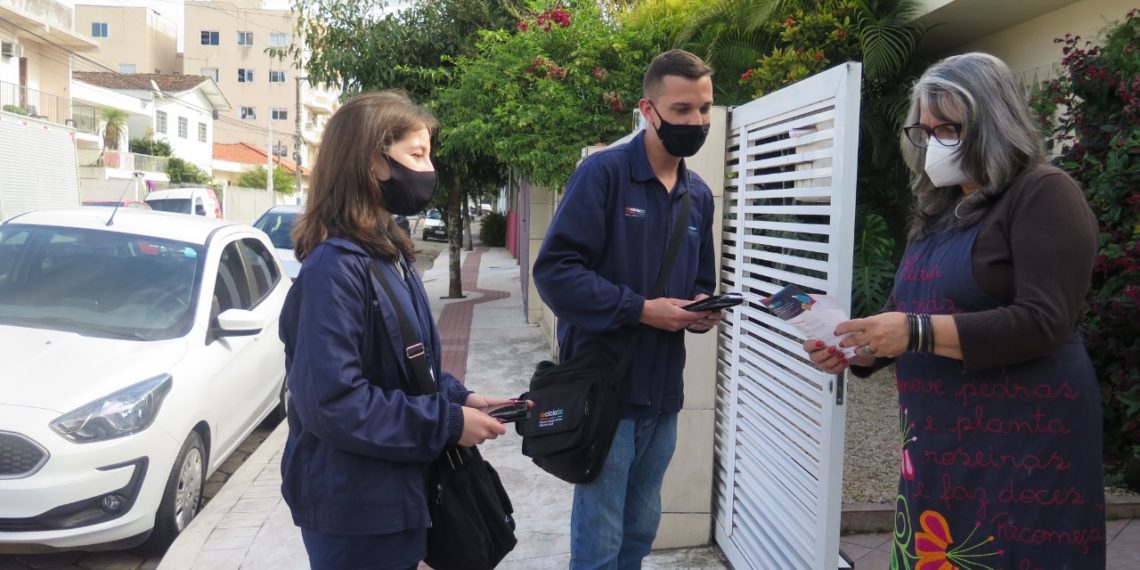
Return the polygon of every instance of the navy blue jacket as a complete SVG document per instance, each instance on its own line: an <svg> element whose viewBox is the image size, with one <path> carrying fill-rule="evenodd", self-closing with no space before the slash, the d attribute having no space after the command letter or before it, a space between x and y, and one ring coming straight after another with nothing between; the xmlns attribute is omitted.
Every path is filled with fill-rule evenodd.
<svg viewBox="0 0 1140 570"><path fill-rule="evenodd" d="M690 213L684 239L662 296L689 300L701 293L711 294L716 288L712 236L714 213L713 197L707 185L681 163L677 185L668 193L654 174L644 147L644 131L627 143L588 157L574 172L533 267L534 282L542 298L559 318L557 332L563 361L585 350L605 350L617 356L624 351L639 323L646 296L651 292L663 260L666 245L685 193L691 194ZM630 368L630 389L625 417L652 417L660 413L677 413L683 405L684 331L670 332L645 326Z"/></svg>
<svg viewBox="0 0 1140 570"><path fill-rule="evenodd" d="M317 245L307 257L282 310L279 333L285 345L290 398L288 419L289 433L281 463L283 495L298 526L325 533L351 535L386 534L430 526L425 490L428 465L446 446L459 440L463 425L461 406L469 393L453 375L439 372L440 343L421 280L411 269L406 281L391 263L380 262L382 272L414 327L418 323L441 392L415 396L416 390L403 391L405 386L416 386L405 356L393 303L369 270L369 256L362 248L346 240L334 238Z"/></svg>

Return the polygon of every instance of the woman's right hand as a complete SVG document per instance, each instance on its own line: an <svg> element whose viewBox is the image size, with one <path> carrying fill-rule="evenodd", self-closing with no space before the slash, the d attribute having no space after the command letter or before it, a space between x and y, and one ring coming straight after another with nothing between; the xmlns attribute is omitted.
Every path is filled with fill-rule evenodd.
<svg viewBox="0 0 1140 570"><path fill-rule="evenodd" d="M472 407L462 406L463 420L463 432L457 444L465 447L469 447L480 444L489 439L494 439L506 432L506 428L503 423L481 411Z"/></svg>
<svg viewBox="0 0 1140 570"><path fill-rule="evenodd" d="M870 366L874 365L874 358L860 355L848 360L844 355L841 349L833 346L828 346L820 339L808 339L802 346L814 365L821 370L833 374L838 374L844 371L849 365Z"/></svg>

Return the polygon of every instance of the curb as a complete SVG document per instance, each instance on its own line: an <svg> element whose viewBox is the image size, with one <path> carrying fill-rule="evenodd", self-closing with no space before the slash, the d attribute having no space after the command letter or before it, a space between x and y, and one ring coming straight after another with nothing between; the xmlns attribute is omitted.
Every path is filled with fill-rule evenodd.
<svg viewBox="0 0 1140 570"><path fill-rule="evenodd" d="M891 532L893 528L894 505L889 503L843 503L841 517L841 535L860 534L869 534ZM1105 509L1105 520L1112 520L1140 518L1140 495L1107 495Z"/></svg>

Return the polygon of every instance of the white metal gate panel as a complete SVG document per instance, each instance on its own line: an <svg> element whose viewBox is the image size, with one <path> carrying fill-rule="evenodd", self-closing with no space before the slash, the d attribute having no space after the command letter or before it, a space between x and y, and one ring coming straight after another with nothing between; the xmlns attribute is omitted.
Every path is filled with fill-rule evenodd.
<svg viewBox="0 0 1140 570"><path fill-rule="evenodd" d="M77 158L73 129L37 120L0 113L0 221L19 213L42 208L79 206Z"/></svg>
<svg viewBox="0 0 1140 570"><path fill-rule="evenodd" d="M728 171L734 175L726 184L721 289L743 291L748 302L726 313L719 345L714 509L716 539L734 567L767 570L832 570L837 567L842 490L843 437L845 421L844 380L812 368L801 347L803 340L796 330L761 307L758 301L792 282L809 292L827 293L849 309L855 209L861 65L848 62L733 110L728 137Z"/></svg>

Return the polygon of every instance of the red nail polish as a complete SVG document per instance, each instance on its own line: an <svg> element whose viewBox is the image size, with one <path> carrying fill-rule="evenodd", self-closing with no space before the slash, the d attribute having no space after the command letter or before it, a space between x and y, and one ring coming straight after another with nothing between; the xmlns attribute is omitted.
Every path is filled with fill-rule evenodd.
<svg viewBox="0 0 1140 570"><path fill-rule="evenodd" d="M828 353L830 354L834 354L836 350L835 347L828 347Z"/></svg>
<svg viewBox="0 0 1140 570"><path fill-rule="evenodd" d="M817 348L821 348L824 346L824 342L822 341L817 341L815 344Z"/></svg>

